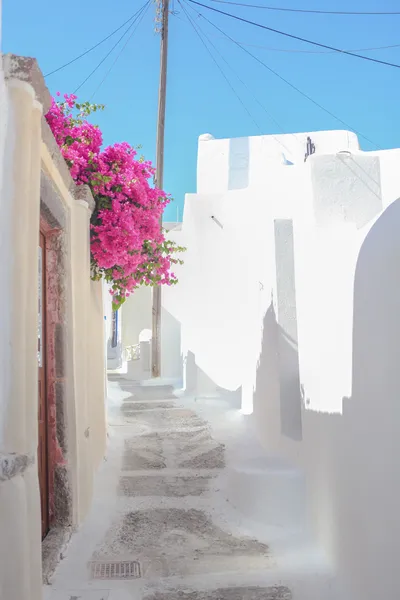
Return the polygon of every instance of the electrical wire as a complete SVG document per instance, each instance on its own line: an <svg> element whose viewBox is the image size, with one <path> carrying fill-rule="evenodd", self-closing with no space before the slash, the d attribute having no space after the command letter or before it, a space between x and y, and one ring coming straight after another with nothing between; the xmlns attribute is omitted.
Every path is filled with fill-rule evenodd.
<svg viewBox="0 0 400 600"><path fill-rule="evenodd" d="M323 50L307 50L297 49L279 48L267 46L263 45L251 44L245 42L237 41L244 46L276 52L290 53L313 54L319 54L324 55L335 54L337 51ZM373 47L346 49L349 52L357 52L374 51L385 50L389 49L400 48L400 44L392 44L383 46ZM177 13L173 13L173 16L178 19L185 23L187 22L183 19L181 19ZM224 39L224 36L213 35L212 37L220 39Z"/></svg>
<svg viewBox="0 0 400 600"><path fill-rule="evenodd" d="M192 3L212 11L229 17L234 19L254 26L289 38L294 39L319 47L343 54L351 56L372 62L400 69L400 64L392 63L354 53L349 51L339 49L335 47L317 42L279 30L270 27L238 16L201 3L196 0L187 0Z"/></svg>
<svg viewBox="0 0 400 600"><path fill-rule="evenodd" d="M268 50L269 51L289 53L315 54L325 55L332 54L336 54L336 49L335 51L327 50L313 50L291 49L286 49L263 46L253 44L249 44L241 42L244 45L251 47ZM385 50L389 49L400 48L400 44L396 44L392 45L388 45L384 46L361 48L351 49L346 49L347 52L359 52Z"/></svg>
<svg viewBox="0 0 400 600"><path fill-rule="evenodd" d="M141 14L136 24L126 42L120 51L117 55L114 61L97 87L91 96L89 101L92 101L94 97L102 86L111 72L120 57L126 48L136 31L143 19L149 8L150 4L147 2L147 6Z"/></svg>
<svg viewBox="0 0 400 600"><path fill-rule="evenodd" d="M353 176L355 175L364 186L371 192L375 195L377 195L375 190L369 184L365 179L360 177L358 173L353 169L350 166L346 161L341 160L342 164L349 169ZM361 169L369 178L373 184L378 185L378 183L363 169ZM218 53L220 54L216 47L212 43L208 38L208 37L200 27L199 28ZM277 136L271 136L273 137L287 150L286 146L282 142ZM196 11L193 7L191 7L193 11L201 17L203 16ZM376 148L382 149L370 140L364 136L363 137L372 143L378 147ZM300 145L300 142L294 133L292 135ZM178 1L184 11L184 8L179 0ZM211 24L214 25L205 17L203 17ZM223 60L227 62L222 55L220 55ZM245 85L241 80L237 74L235 73L241 82ZM353 129L359 135L363 135L361 134ZM189 15L186 16L190 19ZM195 27L193 23L193 27ZM228 66L230 66L228 62ZM345 125L348 127L350 126ZM185 12L187 15L186 11Z"/></svg>
<svg viewBox="0 0 400 600"><path fill-rule="evenodd" d="M347 129L351 130L374 146L379 150L383 150L381 147L365 135L347 123L304 92L269 66L257 56L253 54L230 36L213 22L201 13L196 11L199 16L204 19L213 27L221 33L232 42L265 68L289 86L337 121L344 125ZM190 2L193 0L188 0L186 1Z"/></svg>
<svg viewBox="0 0 400 600"><path fill-rule="evenodd" d="M79 90L93 75L100 67L111 54L114 50L128 33L137 21L142 13L149 4L151 0L147 0L147 1L136 14L136 16L134 20L125 31L123 34L109 51L91 72L81 83L73 92L75 95Z"/></svg>
<svg viewBox="0 0 400 600"><path fill-rule="evenodd" d="M238 74L230 64L221 53L202 28L197 23L197 26L202 34L220 57L230 69L234 74L238 80L245 88L248 91L255 101L263 110L267 115L276 125L281 132L286 135L291 135L295 139L298 144L302 146L297 136L293 133L288 134L283 127L268 110L265 106L257 97L242 78ZM279 137L278 137L273 134L270 135L291 155L291 152ZM191 6L192 10L194 10Z"/></svg>
<svg viewBox="0 0 400 600"><path fill-rule="evenodd" d="M54 70L46 74L45 77L48 77L61 70L72 64L81 58L88 54L101 45L113 36L119 31L126 25L132 21L140 11L140 9L121 25L106 37L84 52L73 59Z"/></svg>
<svg viewBox="0 0 400 600"><path fill-rule="evenodd" d="M202 37L193 21L183 5L180 0L178 0L179 3L188 20L189 21L204 47L205 47L212 60L217 67L220 72L233 93L240 103L249 117L256 126L261 134L261 128L257 121L256 121L239 95L224 72L222 68L217 61Z"/></svg>
<svg viewBox="0 0 400 600"><path fill-rule="evenodd" d="M278 7L274 7L262 5L255 5L225 0L211 0L214 2L231 5L241 6L249 8L254 8L263 9L271 11L291 12L298 13L324 14L333 15L358 16L362 15L367 16L378 16L400 15L400 11L381 11L377 12L351 11L331 11L323 10L301 9Z"/></svg>

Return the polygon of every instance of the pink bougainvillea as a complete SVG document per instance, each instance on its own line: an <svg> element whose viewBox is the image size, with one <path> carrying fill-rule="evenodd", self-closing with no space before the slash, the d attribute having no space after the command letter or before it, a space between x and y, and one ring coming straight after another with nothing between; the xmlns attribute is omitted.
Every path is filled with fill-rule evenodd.
<svg viewBox="0 0 400 600"><path fill-rule="evenodd" d="M54 100L46 118L77 185L87 184L91 189L96 205L91 220L91 253L92 275L95 280L104 277L112 286L115 308L119 307L134 290L141 285L175 284L178 280L171 269L174 264L183 262L175 256L184 249L165 239L160 223L161 216L170 199L164 191L152 186L149 182L156 172L150 163L137 155L137 151L127 143L117 143L102 150L102 134L98 127L88 122L87 117L105 106L77 102L77 96L65 94L63 102Z"/></svg>

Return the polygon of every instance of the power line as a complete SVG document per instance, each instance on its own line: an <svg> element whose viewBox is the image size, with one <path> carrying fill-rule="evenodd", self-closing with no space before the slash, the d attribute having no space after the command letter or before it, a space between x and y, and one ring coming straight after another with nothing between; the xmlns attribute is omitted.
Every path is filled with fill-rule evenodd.
<svg viewBox="0 0 400 600"><path fill-rule="evenodd" d="M119 44L122 40L129 32L139 18L141 14L151 1L147 0L147 1L139 10L136 14L136 17L123 34L114 45L110 50L90 73L74 91L73 93L76 94L79 89L87 82L110 55L113 51Z"/></svg>
<svg viewBox="0 0 400 600"><path fill-rule="evenodd" d="M278 73L259 58L244 47L201 13L196 11L199 16L203 18L213 27L221 33L232 42L255 60L270 72L311 102L316 106L339 122L347 128L353 131L359 136L363 138L381 151L381 147L369 138L347 123L339 117L319 103L311 97ZM190 2L193 0L187 0Z"/></svg>
<svg viewBox="0 0 400 600"><path fill-rule="evenodd" d="M190 2L197 5L217 13L225 15L236 20L250 24L259 28L267 30L289 38L294 39L313 45L333 51L362 59L367 61L397 68L400 68L400 65L365 56L345 50L341 50L335 47L320 43L269 27L253 21L248 20L233 14L225 12L210 6L205 5L195 0L187 0Z"/></svg>
<svg viewBox="0 0 400 600"><path fill-rule="evenodd" d="M315 54L326 55L331 54L335 54L337 50L333 51L329 50L325 51L317 50L288 49L277 48L259 45L251 44L239 42L246 46L253 47L270 51L289 53ZM393 44L395 45L390 45L374 47L361 48L351 49L347 49L347 52L372 51L384 50L396 48L400 48L400 44Z"/></svg>
<svg viewBox="0 0 400 600"><path fill-rule="evenodd" d="M277 126L282 133L287 134L282 126L267 109L263 103L262 103L238 74L230 64L221 53L215 45L209 38L202 28L198 25L199 30L201 31L203 35L221 58L234 74L239 81L246 89L257 103L264 111L267 115ZM283 141L276 136L272 134L272 136L285 150L291 154L291 152L283 142ZM300 143L296 135L291 133L297 143L301 144Z"/></svg>
<svg viewBox="0 0 400 600"><path fill-rule="evenodd" d="M291 12L300 13L325 14L332 15L344 15L348 16L351 15L355 16L360 15L374 16L393 15L400 15L400 11L381 11L377 12L369 11L371 12L359 11L331 11L323 10L301 9L278 7L274 7L262 5L255 5L225 0L213 0L211 1L230 5L243 6L249 8L265 9L271 11Z"/></svg>
<svg viewBox="0 0 400 600"><path fill-rule="evenodd" d="M240 103L249 117L256 126L260 133L262 132L261 127L255 119L237 92L222 68L217 61L202 37L198 29L189 15L182 3L178 0L178 1L188 20L192 26L200 40L206 49L212 60L217 67L233 93Z"/></svg>
<svg viewBox="0 0 400 600"><path fill-rule="evenodd" d="M317 54L324 55L335 54L337 51L323 50L305 50L299 49L279 48L262 45L254 44L250 44L246 42L237 41L244 46L276 52L289 53L312 54ZM354 48L350 49L346 49L348 52L373 51L385 50L389 49L400 48L400 44L392 44L394 45L389 45L374 47ZM174 13L173 16L179 19L186 24L186 21L180 18L178 14ZM220 39L224 39L224 36L213 35L213 37Z"/></svg>
<svg viewBox="0 0 400 600"><path fill-rule="evenodd" d="M133 19L134 19L141 9L140 9L120 26L111 33L106 37L86 51L76 57L63 65L52 71L46 74L45 77L48 77L53 74L65 68L91 52L113 36L119 31Z"/></svg>
<svg viewBox="0 0 400 600"><path fill-rule="evenodd" d="M147 3L146 7L140 16L136 24L126 42L120 51L117 55L114 61L97 87L90 98L90 102L92 100L104 83L114 67L120 57L126 48L147 12L150 5L151 4Z"/></svg>
<svg viewBox="0 0 400 600"><path fill-rule="evenodd" d="M347 163L348 162L342 160L342 164L346 166L351 172L354 175L359 179L362 184L366 186L369 190L370 191L376 195L376 193L364 179L360 178L359 174L350 167ZM208 19L202 15L197 11L193 8L191 9L200 17L202 17L206 19L209 23L222 32L222 30L221 30ZM346 126L347 127L348 127L372 143L380 149L382 149L380 147L370 140L343 122ZM373 183L377 184L377 182L372 178L370 176L366 171L363 172L371 179ZM279 138L275 136L273 136L282 146L286 148ZM209 41L213 46L218 53L220 54L217 49L212 42ZM295 134L292 134L295 138L298 143L300 143ZM235 72L236 75L243 84L246 85L239 77ZM184 8L181 3L180 0L178 0L178 1L181 5L184 11ZM230 39L232 39L226 34L224 35ZM325 110L323 107L317 104L317 106L319 106ZM227 61L220 55L223 60ZM333 115L334 117L333 113L329 113L329 110L328 113ZM203 35L204 35L208 38L204 33L203 31ZM189 15L186 16L190 19ZM199 29L202 31L200 27ZM228 62L228 66L230 66ZM234 43L238 44L237 42ZM185 12L187 15L186 11ZM299 91L301 90L296 90Z"/></svg>

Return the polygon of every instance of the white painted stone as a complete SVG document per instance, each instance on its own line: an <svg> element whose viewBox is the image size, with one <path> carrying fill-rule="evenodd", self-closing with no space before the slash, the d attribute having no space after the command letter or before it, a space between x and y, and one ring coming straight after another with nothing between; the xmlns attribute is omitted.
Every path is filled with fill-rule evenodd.
<svg viewBox="0 0 400 600"><path fill-rule="evenodd" d="M109 600L110 596L110 590L75 590L77 589L65 591L61 590L53 590L49 596L49 600Z"/></svg>
<svg viewBox="0 0 400 600"><path fill-rule="evenodd" d="M397 505L400 501L400 444L398 344L400 337L399 297L400 231L400 149L362 153L355 133L341 131L279 136L263 136L233 140L199 139L197 193L186 196L182 230L169 232L170 237L187 248L184 266L176 268L180 284L162 292L162 377L182 377L183 387L194 396L209 395L209 401L236 403L236 393L241 397L241 407L270 456L283 456L287 468L297 467L306 479L304 504L311 533L329 558L351 600L400 597L400 582L395 576L394 560L400 535ZM258 493L253 482L241 487L236 481L239 469L228 484L243 495L236 500L245 513L250 505L260 522L272 505L274 498L267 496L268 480L261 478ZM303 162L308 135L315 144L315 154Z"/></svg>

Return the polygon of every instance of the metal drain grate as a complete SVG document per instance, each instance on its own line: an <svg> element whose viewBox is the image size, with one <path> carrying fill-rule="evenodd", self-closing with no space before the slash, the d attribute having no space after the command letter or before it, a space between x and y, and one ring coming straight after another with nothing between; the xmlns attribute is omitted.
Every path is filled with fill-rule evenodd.
<svg viewBox="0 0 400 600"><path fill-rule="evenodd" d="M113 562L91 562L91 578L99 580L136 579L141 577L141 569L139 561L117 561Z"/></svg>

